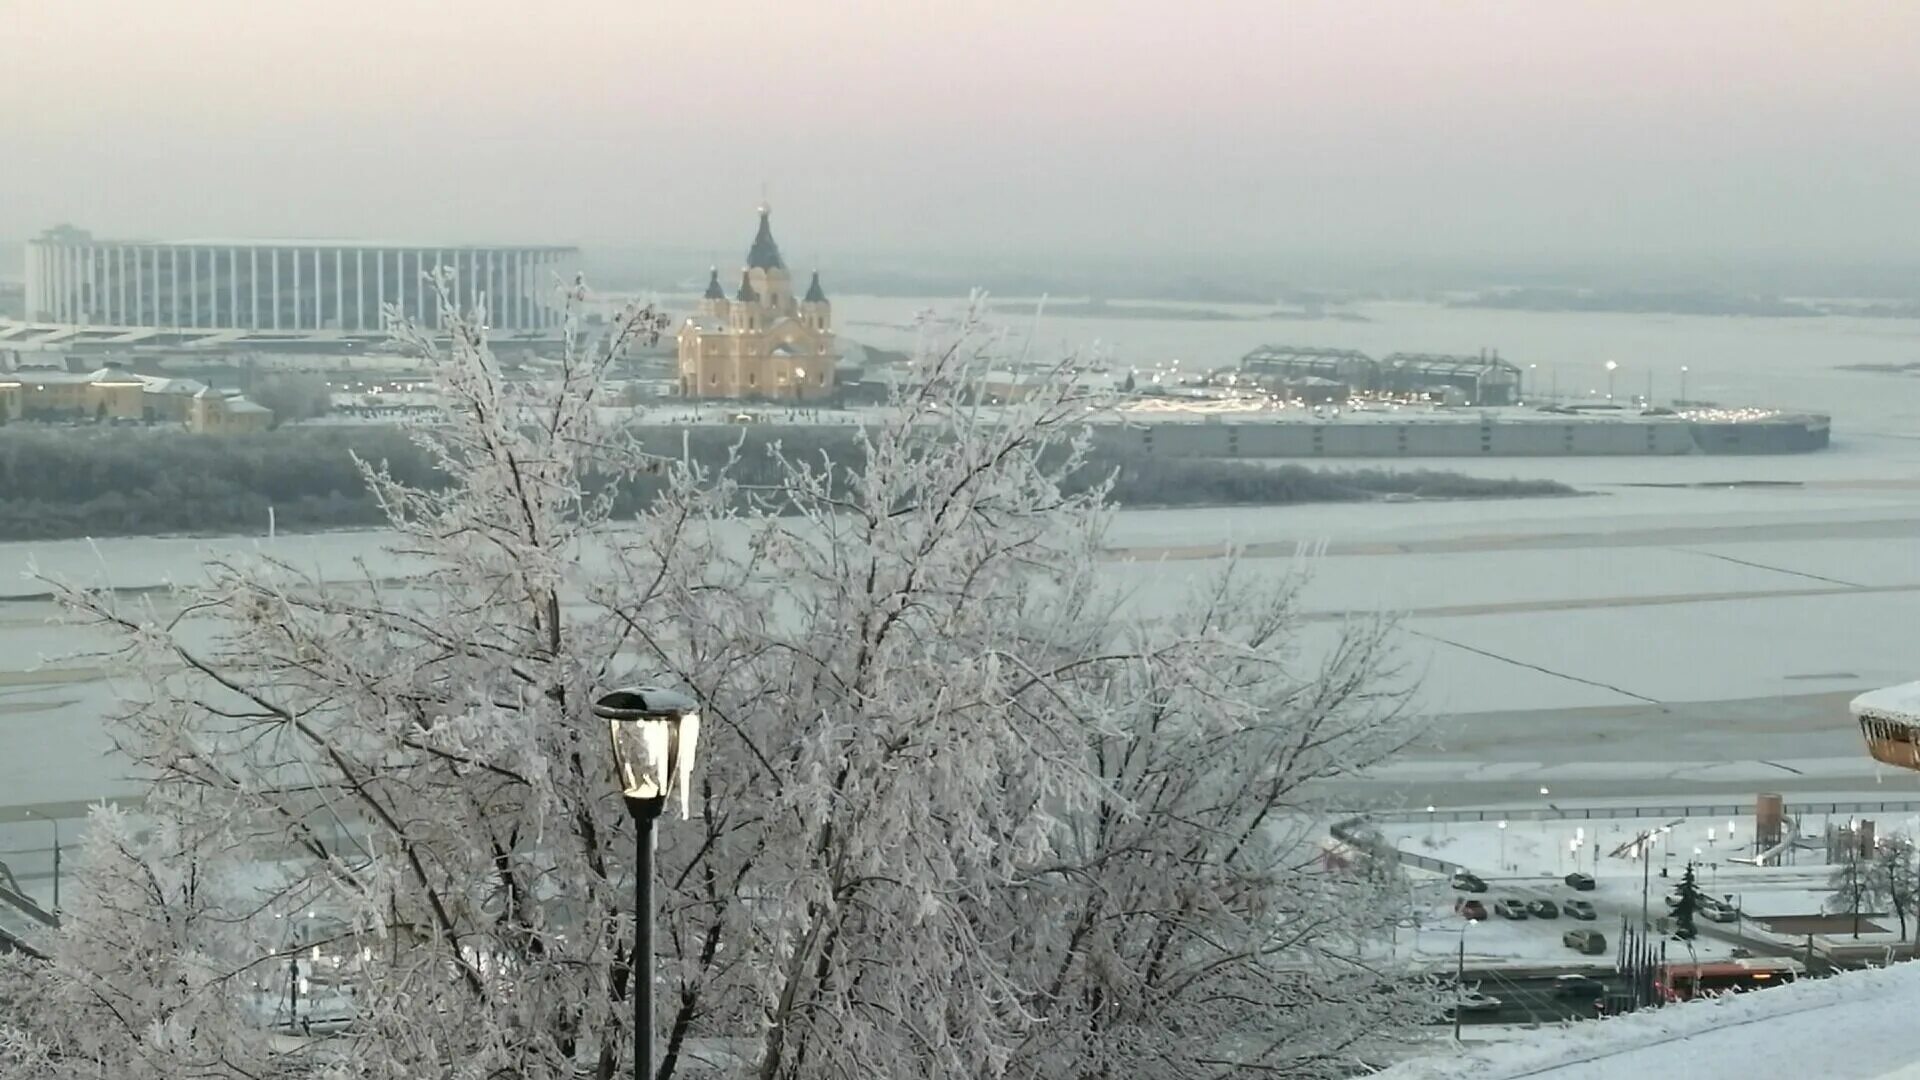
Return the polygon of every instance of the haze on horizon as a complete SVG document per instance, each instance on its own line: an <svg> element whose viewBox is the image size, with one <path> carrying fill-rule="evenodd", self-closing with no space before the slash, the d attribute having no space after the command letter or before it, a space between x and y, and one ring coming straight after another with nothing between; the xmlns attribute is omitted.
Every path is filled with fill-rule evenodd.
<svg viewBox="0 0 1920 1080"><path fill-rule="evenodd" d="M294 6L238 0L69 0L0 5L0 28L14 44L0 77L8 167L0 173L0 238L19 239L66 220L108 236L301 235L683 247L732 256L765 184L793 257L806 262L869 251L1159 257L1289 250L1427 259L1504 257L1909 259L1920 236L1920 6L1744 0L1437 4L1344 0L1306 2L778 3L702 0L653 6L586 0L548 8L504 0L335 0Z"/></svg>

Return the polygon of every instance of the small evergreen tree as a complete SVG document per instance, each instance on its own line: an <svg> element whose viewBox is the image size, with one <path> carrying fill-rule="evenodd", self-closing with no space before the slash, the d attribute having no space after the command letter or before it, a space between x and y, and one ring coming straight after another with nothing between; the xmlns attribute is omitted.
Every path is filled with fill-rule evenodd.
<svg viewBox="0 0 1920 1080"><path fill-rule="evenodd" d="M1700 906L1700 894L1697 884L1694 864L1689 862L1677 889L1677 902L1672 913L1676 923L1675 936L1683 940L1690 940L1696 936L1695 916Z"/></svg>

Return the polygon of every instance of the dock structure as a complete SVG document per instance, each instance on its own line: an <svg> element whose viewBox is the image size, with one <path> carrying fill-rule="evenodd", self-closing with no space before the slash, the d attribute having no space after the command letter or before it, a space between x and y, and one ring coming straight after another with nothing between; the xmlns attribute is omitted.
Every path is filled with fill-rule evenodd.
<svg viewBox="0 0 1920 1080"><path fill-rule="evenodd" d="M1399 352L1378 360L1358 350L1265 344L1243 356L1238 370L1253 380L1284 387L1303 384L1308 380L1328 380L1343 384L1358 394L1389 395L1439 394L1456 396L1461 404L1491 406L1511 405L1519 402L1523 375L1518 366L1501 358L1496 351L1464 355Z"/></svg>

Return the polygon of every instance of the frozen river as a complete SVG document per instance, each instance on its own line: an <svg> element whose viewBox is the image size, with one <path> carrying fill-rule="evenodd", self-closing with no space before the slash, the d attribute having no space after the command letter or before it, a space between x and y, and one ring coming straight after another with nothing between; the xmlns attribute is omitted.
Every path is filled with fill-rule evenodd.
<svg viewBox="0 0 1920 1080"><path fill-rule="evenodd" d="M1188 580L1208 574L1231 545L1261 574L1307 573L1305 639L1325 640L1342 613L1383 608L1402 613L1404 667L1421 678L1420 704L1439 717L1435 736L1354 796L1446 805L1516 802L1550 783L1560 798L1774 790L1920 795L1920 782L1875 771L1845 713L1845 699L1863 689L1920 676L1920 381L1832 371L1834 363L1920 360L1920 339L1911 323L1858 324L1840 320L1685 320L1667 337L1668 319L1621 320L1610 341L1646 340L1648 360L1686 356L1706 378L1696 395L1810 405L1835 411L1835 448L1796 457L1465 460L1408 463L1484 473L1565 479L1589 494L1566 499L1122 512L1110 537L1109 574L1142 611L1175 603ZM234 539L0 544L0 618L0 857L29 878L42 867L50 829L22 818L22 806L62 815L127 789L99 721L114 696L101 671L59 657L86 644L74 630L49 625L52 609L20 575L30 561L69 577L133 589L191 575L205 552L265 542ZM1292 324L1176 323L1185 332L1386 348L1476 348L1451 321L1474 315L1484 339L1525 362L1515 329L1549 317L1425 310L1428 324ZM276 555L344 574L357 556L381 557L377 532L272 540ZM1747 361L1729 344L1712 360L1652 342L1712 343L1730 335L1746 342ZM1608 317L1571 316L1562 332L1560 356L1583 329ZM1732 391L1739 363L1751 363L1753 393ZM1817 329L1827 338L1782 345Z"/></svg>

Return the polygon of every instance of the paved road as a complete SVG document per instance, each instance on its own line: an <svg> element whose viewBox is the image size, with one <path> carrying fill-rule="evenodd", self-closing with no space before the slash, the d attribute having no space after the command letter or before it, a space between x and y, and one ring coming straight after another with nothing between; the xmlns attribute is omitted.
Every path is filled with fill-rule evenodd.
<svg viewBox="0 0 1920 1080"><path fill-rule="evenodd" d="M1559 975L1584 974L1600 982L1603 993L1625 994L1625 982L1612 970L1576 965L1565 969L1522 971L1497 969L1467 970L1465 982L1483 994L1499 999L1501 1004L1497 1009L1469 1012L1461 1017L1462 1025L1552 1023L1596 1018L1599 997L1591 994L1563 995L1558 984Z"/></svg>

